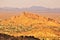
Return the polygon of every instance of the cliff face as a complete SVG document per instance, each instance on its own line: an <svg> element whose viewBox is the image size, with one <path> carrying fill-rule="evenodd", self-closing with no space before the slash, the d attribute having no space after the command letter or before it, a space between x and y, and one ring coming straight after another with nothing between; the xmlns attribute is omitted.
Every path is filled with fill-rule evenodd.
<svg viewBox="0 0 60 40"><path fill-rule="evenodd" d="M2 20L1 22L0 20L0 30L1 32L0 33L3 33L15 36L19 36L24 35L25 37L25 35L29 36L42 37L59 37L60 35L60 24L56 21L53 19L45 17L35 14L27 12L24 12L22 13L18 16L14 16L10 18Z"/></svg>

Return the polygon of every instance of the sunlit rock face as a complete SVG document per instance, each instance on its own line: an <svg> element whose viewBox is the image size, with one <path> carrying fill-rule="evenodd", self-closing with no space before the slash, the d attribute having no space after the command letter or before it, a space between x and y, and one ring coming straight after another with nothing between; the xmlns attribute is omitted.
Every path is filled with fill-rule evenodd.
<svg viewBox="0 0 60 40"><path fill-rule="evenodd" d="M22 12L21 14L17 16L18 15L14 16L10 17L11 18L4 19L0 21L0 33L8 34L14 36L22 36L20 35L27 36L33 36L38 38L43 37L60 37L60 25L56 20L46 17L36 14L28 12Z"/></svg>

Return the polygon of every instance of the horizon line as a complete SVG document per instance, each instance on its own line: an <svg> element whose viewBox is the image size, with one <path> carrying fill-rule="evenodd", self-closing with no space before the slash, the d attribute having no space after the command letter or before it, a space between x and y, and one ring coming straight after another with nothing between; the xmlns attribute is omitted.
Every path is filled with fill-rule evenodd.
<svg viewBox="0 0 60 40"><path fill-rule="evenodd" d="M1 8L20 8L18 9L26 8L37 7L44 7L42 6L36 6L24 7L9 7L5 6L7 7L0 7ZM51 8L45 7L43 8L54 9L60 9L56 7L57 8Z"/></svg>

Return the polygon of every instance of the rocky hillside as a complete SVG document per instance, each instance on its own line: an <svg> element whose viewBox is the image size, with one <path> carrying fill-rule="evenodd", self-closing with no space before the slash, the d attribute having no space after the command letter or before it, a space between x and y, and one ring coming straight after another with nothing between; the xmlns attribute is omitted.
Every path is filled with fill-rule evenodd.
<svg viewBox="0 0 60 40"><path fill-rule="evenodd" d="M21 35L26 36L27 35L28 36L32 36L40 38L41 37L60 37L60 23L59 23L53 19L46 17L40 16L42 15L35 14L28 12L24 12L20 14L21 15L11 17L7 19L1 20L0 23L0 33L3 33L15 36L23 36Z"/></svg>

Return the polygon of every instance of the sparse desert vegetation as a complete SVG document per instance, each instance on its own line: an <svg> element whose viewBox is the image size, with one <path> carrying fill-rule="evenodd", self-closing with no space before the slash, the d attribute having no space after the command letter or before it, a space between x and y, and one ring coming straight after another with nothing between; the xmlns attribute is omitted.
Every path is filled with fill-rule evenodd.
<svg viewBox="0 0 60 40"><path fill-rule="evenodd" d="M16 37L5 34L1 34L0 32L0 40L41 40L38 38L33 37L35 36L22 36Z"/></svg>
<svg viewBox="0 0 60 40"><path fill-rule="evenodd" d="M22 36L16 37L5 34L0 33L0 40L55 40L60 40L60 38L54 38L56 37L48 38L50 37L46 38L42 38L42 37L39 39L40 38L36 38L33 36Z"/></svg>
<svg viewBox="0 0 60 40"><path fill-rule="evenodd" d="M60 40L58 37L60 37L60 24L55 20L54 19L48 18L47 17L44 17L37 14L29 13L29 12L23 12L23 13L21 13L20 15L17 16L10 17L6 19L0 20L0 33L7 34L12 36L15 36L13 38L18 36L26 36L27 37L27 36L33 36L40 39L37 39L37 40ZM15 40L14 38L13 40ZM28 40L27 38L26 40ZM34 40L36 40L35 38ZM1 39L4 40L4 39ZM19 40L19 39L16 39ZM19 37L18 37L19 38ZM25 37L24 38L25 38ZM6 40L7 40L7 39ZM10 40L10 39L9 39ZM21 39L20 40L21 40ZM23 39L24 40L24 39Z"/></svg>

